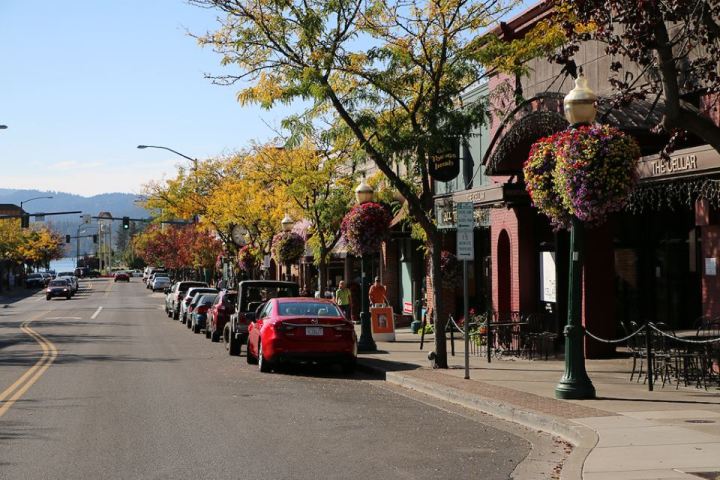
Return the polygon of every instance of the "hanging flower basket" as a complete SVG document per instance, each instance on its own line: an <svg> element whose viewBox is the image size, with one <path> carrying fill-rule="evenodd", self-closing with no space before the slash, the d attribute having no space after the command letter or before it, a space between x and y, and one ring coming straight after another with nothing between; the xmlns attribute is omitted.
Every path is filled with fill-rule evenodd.
<svg viewBox="0 0 720 480"><path fill-rule="evenodd" d="M272 242L272 254L274 259L280 263L294 263L302 256L305 250L305 243L303 239L299 234L292 232L282 232L274 235Z"/></svg>
<svg viewBox="0 0 720 480"><path fill-rule="evenodd" d="M590 125L569 129L538 141L532 147L524 168L526 187L534 205L550 218L551 222L559 228L568 228L572 216L591 225L603 224L609 214L623 209L637 181L637 163L641 152L636 141L616 128L605 125Z"/></svg>
<svg viewBox="0 0 720 480"><path fill-rule="evenodd" d="M252 252L249 245L244 245L238 252L238 265L241 270L245 272L251 272L256 264L256 260L255 256Z"/></svg>
<svg viewBox="0 0 720 480"><path fill-rule="evenodd" d="M453 288L459 285L461 278L461 265L456 255L448 251L442 251L441 254L440 264L442 285L448 288Z"/></svg>
<svg viewBox="0 0 720 480"><path fill-rule="evenodd" d="M362 204L356 205L347 213L343 219L341 227L342 234L348 246L349 252L356 256L361 256L378 252L382 243L388 236L390 223L392 219L390 213L387 208L380 204L372 202L368 202Z"/></svg>

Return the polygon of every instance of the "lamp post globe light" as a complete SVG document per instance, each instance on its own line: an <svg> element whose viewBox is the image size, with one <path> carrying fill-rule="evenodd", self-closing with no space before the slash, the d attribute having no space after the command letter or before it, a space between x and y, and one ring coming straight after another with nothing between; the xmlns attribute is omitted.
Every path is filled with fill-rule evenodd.
<svg viewBox="0 0 720 480"><path fill-rule="evenodd" d="M571 221L570 238L570 263L568 285L568 306L567 323L564 330L565 336L565 369L564 374L555 389L555 397L562 399L588 399L595 398L595 389L586 371L584 357L584 328L582 324L582 281L584 238L584 224L573 214ZM576 79L576 87L568 93L564 100L564 111L571 128L592 123L597 113L595 105L598 96L589 88L586 78L581 75Z"/></svg>
<svg viewBox="0 0 720 480"><path fill-rule="evenodd" d="M361 255L361 288L360 294L361 300L360 304L361 308L360 316L361 328L361 334L358 340L358 351L363 352L369 352L376 351L377 347L372 335L371 320L368 305L368 283L365 270L366 255ZM355 189L355 195L357 204L363 204L373 200L374 190L371 186L367 184L364 179L361 182Z"/></svg>

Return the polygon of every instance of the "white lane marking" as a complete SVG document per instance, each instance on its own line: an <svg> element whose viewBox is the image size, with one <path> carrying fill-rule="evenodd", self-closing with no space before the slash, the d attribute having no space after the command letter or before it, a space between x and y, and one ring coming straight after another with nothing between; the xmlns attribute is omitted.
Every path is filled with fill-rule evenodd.
<svg viewBox="0 0 720 480"><path fill-rule="evenodd" d="M83 317L71 316L58 316L54 317L46 317L45 320L63 320L67 319L74 320L81 320L82 318Z"/></svg>
<svg viewBox="0 0 720 480"><path fill-rule="evenodd" d="M99 315L103 308L104 307L100 306L98 308L91 317L92 320L96 319L98 315Z"/></svg>

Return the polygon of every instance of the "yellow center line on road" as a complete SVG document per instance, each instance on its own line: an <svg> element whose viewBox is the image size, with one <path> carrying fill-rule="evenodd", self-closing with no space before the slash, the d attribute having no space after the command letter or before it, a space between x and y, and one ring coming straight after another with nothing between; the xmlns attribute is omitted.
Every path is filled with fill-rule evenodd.
<svg viewBox="0 0 720 480"><path fill-rule="evenodd" d="M43 352L41 358L17 380L0 394L0 417L2 417L27 390L39 379L56 359L58 355L58 351L55 345L36 331L30 328L29 324L39 318L42 314L32 319L26 321L22 323L20 329L26 334L33 338L41 347Z"/></svg>

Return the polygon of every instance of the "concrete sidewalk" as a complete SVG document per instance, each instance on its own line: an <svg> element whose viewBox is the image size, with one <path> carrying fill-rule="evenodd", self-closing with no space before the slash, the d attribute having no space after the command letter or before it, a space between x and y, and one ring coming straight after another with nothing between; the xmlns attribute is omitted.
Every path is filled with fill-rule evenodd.
<svg viewBox="0 0 720 480"><path fill-rule="evenodd" d="M720 388L706 390L689 387L657 384L654 392L649 392L646 384L629 381L632 361L628 359L590 360L586 362L588 373L597 391L597 399L578 401L554 399L554 388L564 372L564 363L558 359L545 360L495 359L489 365L484 358L470 355L470 380L464 380L464 352L462 340L456 340L456 355L449 357L450 370L432 370L426 355L434 349L433 336L427 337L423 352L419 350L420 337L400 328L395 342L377 342L378 352L358 355L361 367L383 373L387 381L562 437L576 446L564 466L561 478L594 480L605 479L621 480L638 479L696 480L720 478Z"/></svg>

